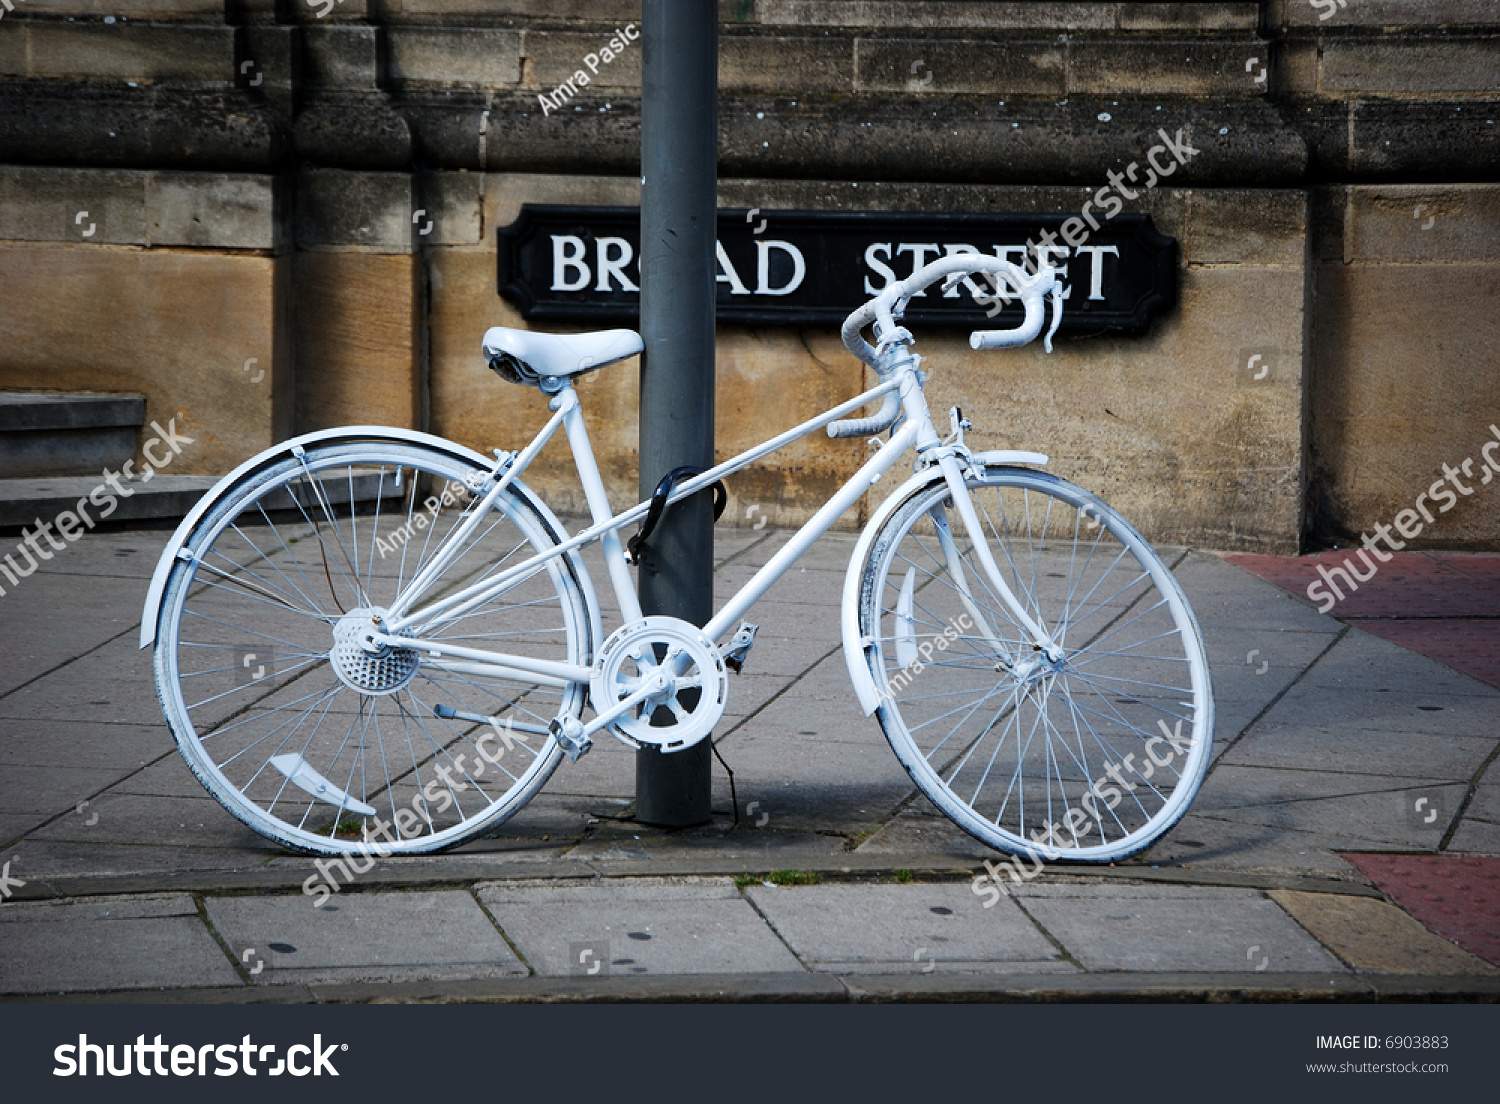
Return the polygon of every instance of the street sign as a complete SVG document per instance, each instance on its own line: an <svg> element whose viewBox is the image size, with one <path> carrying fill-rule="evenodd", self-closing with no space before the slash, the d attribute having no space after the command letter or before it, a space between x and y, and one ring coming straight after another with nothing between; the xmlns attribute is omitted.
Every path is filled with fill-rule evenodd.
<svg viewBox="0 0 1500 1104"><path fill-rule="evenodd" d="M1145 333L1153 317L1176 304L1178 273L1176 241L1159 233L1148 215L1122 213L1093 229L1070 215L898 213L721 209L717 221L717 319L722 322L794 325L837 325L853 308L938 256L965 251L1000 256L1018 264L1044 250L1050 263L1062 270L1068 298L1061 329L1076 334L1104 332ZM639 213L637 208L525 204L515 222L499 231L499 291L528 320L635 325L639 308ZM950 289L932 288L912 302L905 319L916 324L975 328L1014 325L1022 313L1017 302L1006 303L981 276ZM1068 240L1060 232L1070 220Z"/></svg>

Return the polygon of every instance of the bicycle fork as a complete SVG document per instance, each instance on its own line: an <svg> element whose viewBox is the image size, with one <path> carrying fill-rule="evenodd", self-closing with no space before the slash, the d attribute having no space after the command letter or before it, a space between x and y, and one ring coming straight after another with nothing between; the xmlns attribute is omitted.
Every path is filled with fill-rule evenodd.
<svg viewBox="0 0 1500 1104"><path fill-rule="evenodd" d="M1040 624L1031 617L1004 579L990 549L960 465L951 450L937 460L950 491L951 498L977 555L985 576L1003 603L1030 638L1036 650L1044 655L1049 663L1058 664L1063 656L1063 651ZM961 601L979 631L1009 666L1013 656L989 624L973 595L947 517L932 511L931 517Z"/></svg>

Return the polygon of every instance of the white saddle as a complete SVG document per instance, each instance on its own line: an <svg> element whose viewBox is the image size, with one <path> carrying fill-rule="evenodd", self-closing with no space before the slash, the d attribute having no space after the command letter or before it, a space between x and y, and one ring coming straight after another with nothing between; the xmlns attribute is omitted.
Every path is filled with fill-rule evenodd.
<svg viewBox="0 0 1500 1104"><path fill-rule="evenodd" d="M510 382L539 387L544 379L577 376L638 354L644 349L641 337L634 330L618 329L576 334L551 334L493 326L484 336L482 346L488 366Z"/></svg>

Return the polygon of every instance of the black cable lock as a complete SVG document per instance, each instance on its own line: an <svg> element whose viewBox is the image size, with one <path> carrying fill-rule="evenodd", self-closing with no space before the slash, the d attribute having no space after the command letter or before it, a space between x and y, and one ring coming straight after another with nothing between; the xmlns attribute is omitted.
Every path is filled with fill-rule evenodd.
<svg viewBox="0 0 1500 1104"><path fill-rule="evenodd" d="M641 548L659 523L667 508L667 501L679 481L702 474L706 469L690 466L684 466L673 469L664 475L653 492L647 514L640 529L627 543L627 561L633 565L639 565ZM710 485L714 495L714 522L718 521L726 508L728 499L727 489L721 480Z"/></svg>

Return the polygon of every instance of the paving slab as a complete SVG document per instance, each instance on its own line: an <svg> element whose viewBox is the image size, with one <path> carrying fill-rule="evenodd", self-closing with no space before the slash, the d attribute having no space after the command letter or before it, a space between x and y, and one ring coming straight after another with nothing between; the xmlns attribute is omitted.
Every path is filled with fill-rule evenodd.
<svg viewBox="0 0 1500 1104"><path fill-rule="evenodd" d="M266 863L268 856L263 849L252 851L234 848L200 847L165 847L25 839L6 851L15 856L19 868L36 881L93 876L166 875L178 876L197 871L232 871L257 869ZM85 820L93 813L91 805L81 815Z"/></svg>
<svg viewBox="0 0 1500 1104"><path fill-rule="evenodd" d="M134 584L80 586L77 577L37 574L24 579L2 597L5 631L0 640L0 695L4 695L120 635L133 635L140 618L145 589Z"/></svg>
<svg viewBox="0 0 1500 1104"><path fill-rule="evenodd" d="M0 718L0 769L15 766L54 766L87 769L138 769L176 749L165 723L159 719L151 724L133 725L113 723L83 725L76 721L41 718Z"/></svg>
<svg viewBox="0 0 1500 1104"><path fill-rule="evenodd" d="M4 784L0 791L0 813L37 815L43 817L56 815L95 795L118 779L120 770L78 768L57 766L12 765L4 768Z"/></svg>
<svg viewBox="0 0 1500 1104"><path fill-rule="evenodd" d="M1426 780L1334 772L1282 770L1224 764L1215 769L1200 790L1193 807L1197 814L1228 820L1310 832L1340 833L1357 832L1361 838L1412 848L1434 849L1456 816L1459 805L1468 790L1465 784L1436 785Z"/></svg>
<svg viewBox="0 0 1500 1104"><path fill-rule="evenodd" d="M1364 882L1363 876L1340 856L1340 850L1377 848L1381 845L1347 834L1306 832L1224 820L1190 811L1169 833L1139 856L1140 861L1165 868L1177 866L1185 869L1278 875L1319 876Z"/></svg>
<svg viewBox="0 0 1500 1104"><path fill-rule="evenodd" d="M192 899L184 894L36 904L9 903L0 908L0 991L11 993L56 993L65 991L230 986L239 986L241 980L202 922Z"/></svg>
<svg viewBox="0 0 1500 1104"><path fill-rule="evenodd" d="M1310 669L1298 685L1304 689L1368 689L1372 691L1399 694L1419 686L1424 693L1441 697L1478 696L1492 697L1495 689L1484 683L1365 631L1356 623L1322 659Z"/></svg>
<svg viewBox="0 0 1500 1104"><path fill-rule="evenodd" d="M1500 690L1500 618L1484 620L1422 618L1418 620L1362 620L1358 622L1361 629L1397 645L1421 654Z"/></svg>
<svg viewBox="0 0 1500 1104"><path fill-rule="evenodd" d="M1500 975L1499 969L1429 931L1408 914L1380 899L1286 890L1273 890L1268 894L1319 941L1360 972L1431 975Z"/></svg>
<svg viewBox="0 0 1500 1104"><path fill-rule="evenodd" d="M476 894L537 974L548 977L609 975L803 972L803 968L727 878L677 879L644 878L567 886L515 884L476 886Z"/></svg>
<svg viewBox="0 0 1500 1104"><path fill-rule="evenodd" d="M1281 724L1267 717L1229 748L1220 760L1221 764L1303 770L1315 770L1448 781L1467 781L1495 749L1494 737L1466 737L1427 733L1372 732L1338 726Z"/></svg>
<svg viewBox="0 0 1500 1104"><path fill-rule="evenodd" d="M745 894L804 962L817 971L863 974L884 973L1076 971L1009 898L1001 898L989 910L966 882L896 885L826 885L779 887L761 885L749 888Z"/></svg>
<svg viewBox="0 0 1500 1104"><path fill-rule="evenodd" d="M1256 890L1205 887L1056 885L1016 885L1011 892L1029 914L1088 970L1310 973L1340 974L1348 971L1272 901Z"/></svg>
<svg viewBox="0 0 1500 1104"><path fill-rule="evenodd" d="M99 797L81 814L62 816L32 834L30 838L86 844L124 843L154 846L194 846L243 849L270 854L281 850L232 816L203 790L200 797L168 797L110 793ZM96 813L98 820L90 823Z"/></svg>
<svg viewBox="0 0 1500 1104"><path fill-rule="evenodd" d="M1488 961L1500 966L1500 858L1486 857L1349 854L1345 857L1396 903L1431 930Z"/></svg>
<svg viewBox="0 0 1500 1104"><path fill-rule="evenodd" d="M227 945L241 958L255 985L328 983L338 981L513 977L528 973L469 892L423 892L341 893L319 908L309 896L209 897L205 901L207 916Z"/></svg>

